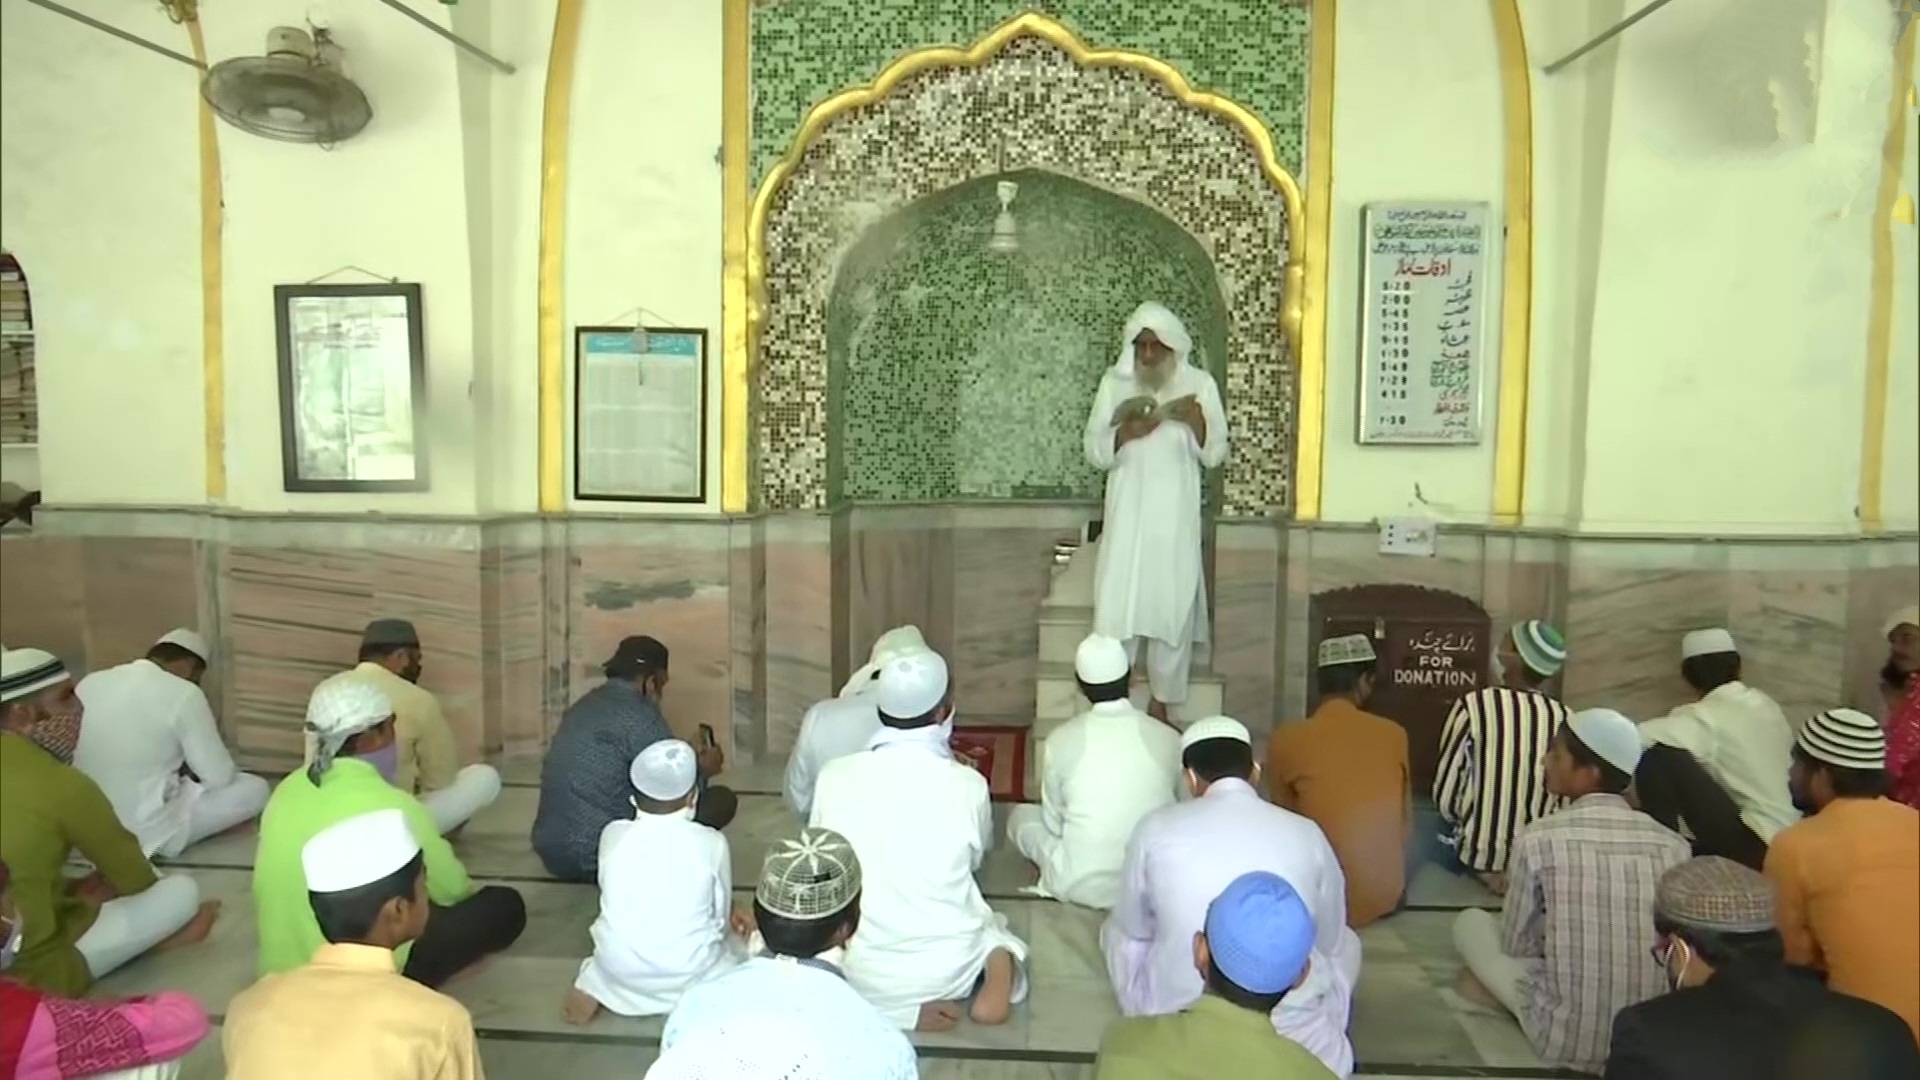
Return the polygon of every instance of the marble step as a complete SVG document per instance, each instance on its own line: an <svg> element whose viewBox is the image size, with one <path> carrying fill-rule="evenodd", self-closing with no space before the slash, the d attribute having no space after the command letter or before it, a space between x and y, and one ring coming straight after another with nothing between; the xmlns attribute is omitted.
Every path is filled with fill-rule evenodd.
<svg viewBox="0 0 1920 1080"><path fill-rule="evenodd" d="M1088 704L1081 694L1070 662L1065 664L1043 662L1039 665L1034 732L1035 739L1043 739L1055 729L1087 708ZM1179 725L1223 712L1224 678L1205 670L1195 670L1190 676L1188 701L1174 711L1174 720ZM1132 696L1136 704L1144 708L1149 700L1149 692L1144 681L1135 686Z"/></svg>
<svg viewBox="0 0 1920 1080"><path fill-rule="evenodd" d="M1039 634L1039 660L1041 664L1073 664L1079 644L1092 629L1092 609L1090 605L1055 603L1042 604L1038 622ZM1210 642L1200 642L1194 646L1193 665L1197 668L1206 668L1210 661Z"/></svg>

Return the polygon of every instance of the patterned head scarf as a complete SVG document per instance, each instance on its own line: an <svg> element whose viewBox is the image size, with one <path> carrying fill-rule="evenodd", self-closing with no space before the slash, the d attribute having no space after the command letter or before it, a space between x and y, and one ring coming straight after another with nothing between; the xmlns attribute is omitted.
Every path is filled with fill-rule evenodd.
<svg viewBox="0 0 1920 1080"><path fill-rule="evenodd" d="M309 741L308 774L313 783L318 784L343 746L354 736L377 726L393 715L393 706L385 694L375 686L346 672L328 678L317 686L309 700L305 726Z"/></svg>

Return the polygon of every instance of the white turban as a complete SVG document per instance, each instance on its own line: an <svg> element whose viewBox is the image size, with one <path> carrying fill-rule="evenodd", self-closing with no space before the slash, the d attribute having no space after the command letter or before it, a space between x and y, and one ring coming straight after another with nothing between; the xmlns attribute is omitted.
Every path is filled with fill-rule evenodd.
<svg viewBox="0 0 1920 1080"><path fill-rule="evenodd" d="M317 784L343 745L355 735L377 726L393 715L394 709L384 692L350 671L327 678L317 686L310 697L306 717L306 729L310 742L309 776Z"/></svg>
<svg viewBox="0 0 1920 1080"><path fill-rule="evenodd" d="M1178 364L1190 363L1193 341L1180 318L1169 309L1156 302L1147 302L1140 305L1129 318L1122 333L1120 352L1115 367L1116 373L1128 379L1134 376L1135 340L1142 330L1151 330L1157 338L1174 352Z"/></svg>

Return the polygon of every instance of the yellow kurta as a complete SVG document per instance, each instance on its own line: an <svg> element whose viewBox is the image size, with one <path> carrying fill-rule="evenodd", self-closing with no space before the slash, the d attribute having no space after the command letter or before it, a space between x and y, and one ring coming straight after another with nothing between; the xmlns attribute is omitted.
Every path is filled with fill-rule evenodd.
<svg viewBox="0 0 1920 1080"><path fill-rule="evenodd" d="M395 729L399 750L394 786L411 794L419 795L447 787L452 783L459 769L458 757L450 727L432 693L373 662L361 662L349 675L379 688L395 708Z"/></svg>
<svg viewBox="0 0 1920 1080"><path fill-rule="evenodd" d="M234 998L228 1009L222 1037L227 1076L281 1080L481 1080L483 1074L471 1018L464 1005L398 974L393 952L369 946L332 944L322 947L307 966L266 977Z"/></svg>

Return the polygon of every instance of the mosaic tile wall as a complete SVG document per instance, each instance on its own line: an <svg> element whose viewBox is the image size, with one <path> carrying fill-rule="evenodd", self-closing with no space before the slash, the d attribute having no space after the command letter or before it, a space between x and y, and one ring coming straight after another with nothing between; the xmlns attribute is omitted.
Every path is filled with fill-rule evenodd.
<svg viewBox="0 0 1920 1080"><path fill-rule="evenodd" d="M1196 242L1171 221L1141 205L1065 177L1030 171L960 184L922 200L869 230L841 265L828 309L830 501L917 502L964 498L1099 499L1103 476L1085 463L1081 429L1101 374L1115 361L1122 321L1142 298L1158 299L1180 314L1197 342L1194 361L1224 380L1227 315L1211 262ZM999 210L995 184L1005 178L1020 184L1014 205L1021 247L1016 253L991 252L986 243Z"/></svg>
<svg viewBox="0 0 1920 1080"><path fill-rule="evenodd" d="M868 83L899 55L920 47L971 44L1008 19L1032 10L1065 24L1090 46L1142 52L1172 64L1196 87L1224 95L1254 112L1271 130L1282 162L1298 176L1305 120L1309 15L1307 5L1279 0L1188 0L1172 4L1138 0L1059 0L1021 3L1014 0L757 0L751 13L752 165L755 185L788 148L809 108L837 92Z"/></svg>
<svg viewBox="0 0 1920 1080"><path fill-rule="evenodd" d="M1279 329L1282 271L1289 243L1284 199L1270 184L1240 130L1226 120L1182 104L1152 77L1118 68L1080 69L1061 51L1037 39L1020 39L979 68L931 70L905 82L884 100L841 117L820 134L771 205L765 232L766 270L753 391L754 489L761 510L818 509L828 504L827 309L840 265L868 228L926 195L1004 171L1039 168L1090 184L1153 208L1191 236L1211 255L1227 312L1224 394L1234 444L1222 476L1221 512L1233 516L1265 516L1288 506L1294 371Z"/></svg>

